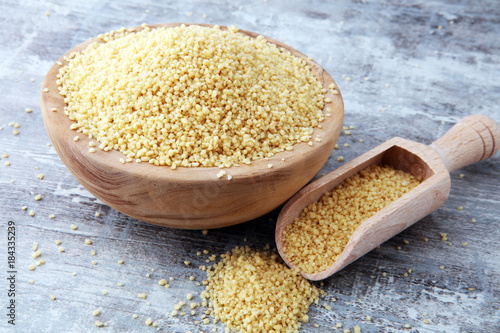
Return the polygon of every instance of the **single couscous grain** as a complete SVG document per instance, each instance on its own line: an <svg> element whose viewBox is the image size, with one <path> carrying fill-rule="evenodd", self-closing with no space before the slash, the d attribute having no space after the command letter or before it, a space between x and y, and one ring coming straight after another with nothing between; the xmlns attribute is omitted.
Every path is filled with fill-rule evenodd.
<svg viewBox="0 0 500 333"><path fill-rule="evenodd" d="M418 185L421 181L410 174L387 166L373 165L346 179L333 190L325 194L317 201L307 206L292 224L288 225L283 233L283 251L287 259L302 271L308 273L315 273L323 271L333 264L346 246L351 236L361 223Z"/></svg>

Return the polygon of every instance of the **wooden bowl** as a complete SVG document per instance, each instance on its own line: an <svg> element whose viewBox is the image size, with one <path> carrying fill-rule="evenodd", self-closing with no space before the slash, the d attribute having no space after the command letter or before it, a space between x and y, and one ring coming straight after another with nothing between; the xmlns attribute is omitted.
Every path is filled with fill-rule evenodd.
<svg viewBox="0 0 500 333"><path fill-rule="evenodd" d="M87 190L104 203L125 214L143 221L164 226L187 229L202 229L228 226L247 221L267 213L282 204L314 177L329 157L339 136L343 121L343 103L341 94L335 95L328 88L334 81L326 71L305 55L278 41L265 37L268 41L286 49L296 56L304 59L311 68L313 74L323 85L326 90L325 97L331 99L332 103L326 103L323 111L326 116L320 128L316 127L312 138L313 146L303 143L296 144L293 150L279 153L268 159L257 160L248 165L240 165L224 169L233 179L216 177L221 169L214 167L195 167L172 170L168 167L136 162L122 164L119 160L125 156L121 152L96 150L95 154L89 152L89 139L84 134L69 129L72 122L63 112L65 104L63 96L59 94L56 77L62 64L66 65L65 56L85 49L89 44L100 41L95 38L81 44L70 50L53 65L46 76L42 86L41 109L47 132L60 158L74 176ZM258 34L240 29L239 33L255 38ZM149 27L175 27L181 24L157 24ZM80 141L72 141L77 134ZM316 137L321 138L321 142L315 142ZM136 32L142 27L135 27ZM274 165L269 169L268 164Z"/></svg>

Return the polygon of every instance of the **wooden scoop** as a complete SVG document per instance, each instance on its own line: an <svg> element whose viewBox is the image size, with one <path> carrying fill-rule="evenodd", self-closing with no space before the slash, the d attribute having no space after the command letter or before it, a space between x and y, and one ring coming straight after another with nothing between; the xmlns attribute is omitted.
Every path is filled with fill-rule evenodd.
<svg viewBox="0 0 500 333"><path fill-rule="evenodd" d="M311 274L301 272L302 276L310 280L322 280L332 275L443 205L450 193L450 172L471 164L487 159L494 155L500 147L500 128L494 120L486 116L474 115L465 118L454 126L441 138L429 146L396 137L387 141L303 188L290 199L283 208L278 218L275 235L276 245L281 256L290 268L296 268L287 258L283 250L282 234L286 227L298 217L306 206L320 199L324 193L331 191L344 180L371 165L385 164L423 178L423 182L415 188L367 219L355 230L348 243L334 264L326 270Z"/></svg>

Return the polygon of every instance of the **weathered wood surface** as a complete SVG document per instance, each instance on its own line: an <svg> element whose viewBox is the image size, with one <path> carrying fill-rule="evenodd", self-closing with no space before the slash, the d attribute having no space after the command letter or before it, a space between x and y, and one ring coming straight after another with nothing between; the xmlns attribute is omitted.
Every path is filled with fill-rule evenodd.
<svg viewBox="0 0 500 333"><path fill-rule="evenodd" d="M345 103L345 124L355 126L350 136L340 134L339 145L318 176L341 166L337 159L340 154L348 161L396 135L429 145L457 121L470 114L485 114L500 122L500 8L496 1L430 2L357 1L353 2L296 1L208 2L194 0L181 2L107 1L90 0L76 3L70 2L0 1L0 99L0 154L7 153L9 157L0 159L0 223L4 234L0 236L0 298L1 302L0 331L38 332L151 331L143 323L150 316L164 332L224 332L222 324L204 326L193 324L201 315L172 318L164 315L190 291L197 297L203 289L187 279L191 274L200 282L206 275L196 267L205 263L206 255L196 256L196 252L204 249L219 254L243 244L260 247L267 243L274 244L274 228L278 210L255 220L240 225L211 231L204 237L200 231L168 229L144 223L125 216L102 204L81 187L64 166L49 143L39 108L40 84L53 62L70 48L102 32L143 23L179 22L184 21L238 26L279 40L310 56L325 68L339 84ZM348 330L359 324L363 332L500 332L500 232L498 226L500 215L500 155L452 173L450 197L443 207L328 279L322 287L328 294L324 301L333 306L331 311L315 306L310 311L310 323L303 325L302 332L328 332L338 321ZM10 219L17 224L17 317L15 329L7 324L7 235L5 228ZM46 264L30 272L32 242L37 240ZM101 309L99 320L109 323L107 328L95 328L92 312ZM160 288L156 281L173 276L170 289ZM19 123L19 136L12 135L11 121ZM20 209L24 204L36 212L33 218ZM60 239L66 251L59 254L55 239ZM149 295L145 301L136 297L141 291ZM441 241L440 233L448 233L448 242ZM85 237L93 240L93 246L84 245ZM191 267L184 266L183 260L191 260ZM41 181L36 178L40 172L46 176ZM25 113L25 107L33 108L33 113ZM90 256L90 249L95 249L97 256ZM34 201L37 194L42 194L42 200ZM79 227L74 231L69 228L72 223Z"/></svg>

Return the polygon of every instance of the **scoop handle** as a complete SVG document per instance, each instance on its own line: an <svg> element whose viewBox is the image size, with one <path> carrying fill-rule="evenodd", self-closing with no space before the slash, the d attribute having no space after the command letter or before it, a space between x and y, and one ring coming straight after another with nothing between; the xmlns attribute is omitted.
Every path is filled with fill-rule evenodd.
<svg viewBox="0 0 500 333"><path fill-rule="evenodd" d="M437 151L449 172L451 172L466 166L473 164L491 157L500 149L500 128L497 122L489 117L482 115L472 115L463 119L455 125L439 139L431 144L430 147Z"/></svg>

